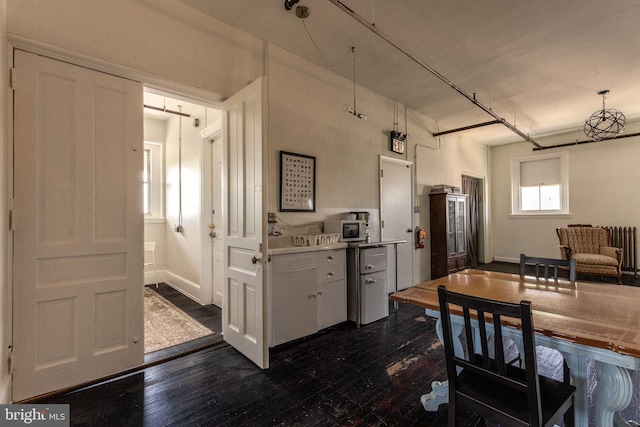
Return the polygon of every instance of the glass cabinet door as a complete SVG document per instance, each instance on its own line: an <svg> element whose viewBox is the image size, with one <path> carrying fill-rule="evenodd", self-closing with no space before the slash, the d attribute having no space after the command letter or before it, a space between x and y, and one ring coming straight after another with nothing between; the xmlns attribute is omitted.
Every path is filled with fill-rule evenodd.
<svg viewBox="0 0 640 427"><path fill-rule="evenodd" d="M456 209L456 204L455 200L447 198L447 230L448 250L450 254L457 252L456 245L457 238L456 233L456 224L457 220Z"/></svg>
<svg viewBox="0 0 640 427"><path fill-rule="evenodd" d="M456 217L456 235L457 239L456 246L456 252L461 252L465 251L466 245L465 227L466 205L466 200L461 198L457 200Z"/></svg>

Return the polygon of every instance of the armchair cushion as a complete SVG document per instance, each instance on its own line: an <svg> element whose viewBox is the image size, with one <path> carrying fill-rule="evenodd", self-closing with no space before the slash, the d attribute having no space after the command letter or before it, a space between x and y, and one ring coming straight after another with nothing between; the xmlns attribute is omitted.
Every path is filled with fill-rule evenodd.
<svg viewBox="0 0 640 427"><path fill-rule="evenodd" d="M597 254L581 253L572 254L572 258L576 259L577 264L599 265L617 267L618 263L617 259L613 257L604 255Z"/></svg>

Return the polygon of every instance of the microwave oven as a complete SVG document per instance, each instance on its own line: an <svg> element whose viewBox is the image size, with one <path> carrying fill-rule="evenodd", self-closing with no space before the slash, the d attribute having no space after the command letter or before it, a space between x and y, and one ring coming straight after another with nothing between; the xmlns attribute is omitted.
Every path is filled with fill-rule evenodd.
<svg viewBox="0 0 640 427"><path fill-rule="evenodd" d="M328 220L324 222L324 233L341 233L340 241L345 242L358 242L365 241L367 236L366 235L367 230L366 221L362 220Z"/></svg>

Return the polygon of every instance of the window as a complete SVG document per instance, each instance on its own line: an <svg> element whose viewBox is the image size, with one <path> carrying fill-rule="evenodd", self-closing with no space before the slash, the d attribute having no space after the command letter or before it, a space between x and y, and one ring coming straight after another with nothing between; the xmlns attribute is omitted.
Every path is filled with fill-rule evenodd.
<svg viewBox="0 0 640 427"><path fill-rule="evenodd" d="M568 179L568 152L525 158L513 159L511 167L512 191L512 215L569 214Z"/></svg>
<svg viewBox="0 0 640 427"><path fill-rule="evenodd" d="M143 168L143 207L145 220L162 220L163 216L163 157L163 148L162 144L156 143L145 142L143 159L144 163Z"/></svg>
<svg viewBox="0 0 640 427"><path fill-rule="evenodd" d="M151 192L150 188L151 182L150 178L151 170L151 160L152 158L151 149L145 147L143 158L144 163L143 172L143 211L145 215L151 215L151 203L150 196Z"/></svg>

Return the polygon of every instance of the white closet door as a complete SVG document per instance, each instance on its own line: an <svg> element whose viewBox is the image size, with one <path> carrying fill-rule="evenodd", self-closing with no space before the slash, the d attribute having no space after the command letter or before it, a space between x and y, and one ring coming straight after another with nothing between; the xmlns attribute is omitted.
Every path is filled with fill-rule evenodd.
<svg viewBox="0 0 640 427"><path fill-rule="evenodd" d="M224 247L224 267L222 322L224 339L261 368L268 368L268 352L266 336L266 266L267 258L263 245L263 213L267 197L263 191L264 171L262 149L263 139L263 87L261 77L227 100L223 106L224 160L223 165L224 173L223 198L225 206Z"/></svg>
<svg viewBox="0 0 640 427"><path fill-rule="evenodd" d="M406 243L397 244L397 290L405 289L413 285L413 267L414 237L412 223L412 183L411 179L412 163L407 161L381 156L380 161L380 202L381 234L382 240L406 240ZM393 246L390 244L388 254L388 292L394 292L396 285L395 264Z"/></svg>
<svg viewBox="0 0 640 427"><path fill-rule="evenodd" d="M143 150L142 87L139 83L17 50L15 54L14 115L14 186L13 333L14 355L13 400L17 401L44 393L82 383L138 365L143 362L143 228L141 175Z"/></svg>

